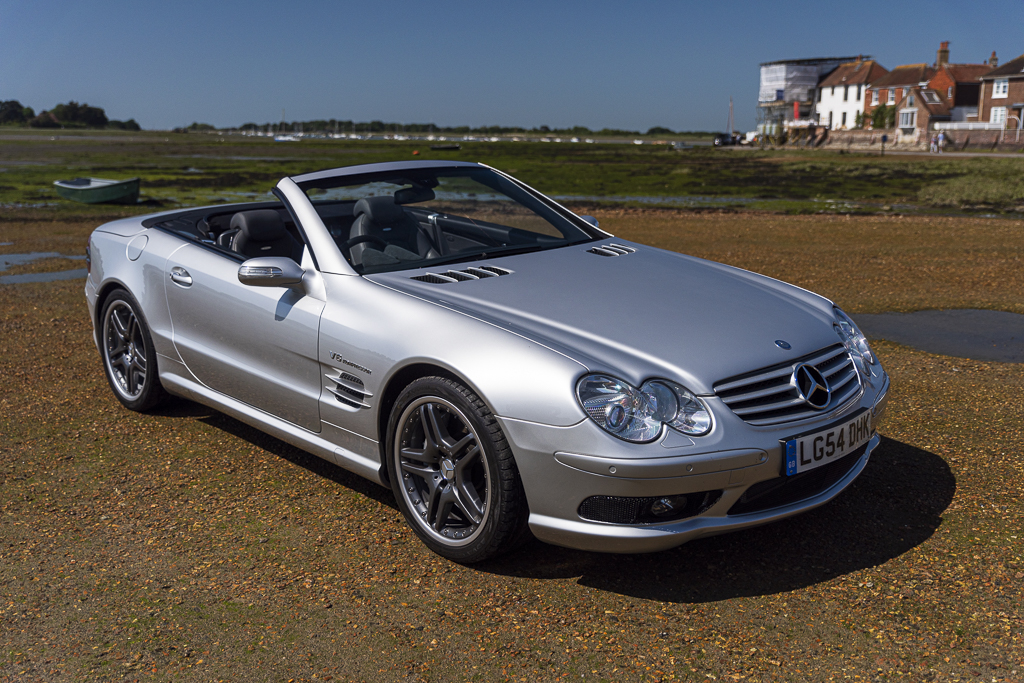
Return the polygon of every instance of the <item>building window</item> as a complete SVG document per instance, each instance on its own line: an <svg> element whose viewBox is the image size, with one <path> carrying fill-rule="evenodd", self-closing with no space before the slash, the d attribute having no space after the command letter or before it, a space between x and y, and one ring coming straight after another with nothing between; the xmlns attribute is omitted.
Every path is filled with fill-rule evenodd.
<svg viewBox="0 0 1024 683"><path fill-rule="evenodd" d="M916 123L916 111L901 111L899 118L899 128L913 128Z"/></svg>
<svg viewBox="0 0 1024 683"><path fill-rule="evenodd" d="M992 107L990 111L990 123L1005 124L1007 117L1007 107Z"/></svg>
<svg viewBox="0 0 1024 683"><path fill-rule="evenodd" d="M847 121L847 112L843 111L841 117L841 126L845 128Z"/></svg>
<svg viewBox="0 0 1024 683"><path fill-rule="evenodd" d="M831 111L829 112L828 123L828 128L831 129L833 124L833 112Z"/></svg>
<svg viewBox="0 0 1024 683"><path fill-rule="evenodd" d="M910 95L907 102L908 106L914 106L914 96L912 95Z"/></svg>
<svg viewBox="0 0 1024 683"><path fill-rule="evenodd" d="M856 98L857 102L861 100L861 90L862 86L861 85L857 85Z"/></svg>
<svg viewBox="0 0 1024 683"><path fill-rule="evenodd" d="M873 90L872 91L872 105L878 105L879 103L879 92L877 89Z"/></svg>
<svg viewBox="0 0 1024 683"><path fill-rule="evenodd" d="M847 84L845 87L844 85L843 97L843 101L848 101L849 90L849 86Z"/></svg>
<svg viewBox="0 0 1024 683"><path fill-rule="evenodd" d="M1004 98L1008 96L1008 79L996 79L994 82L992 98Z"/></svg>
<svg viewBox="0 0 1024 683"><path fill-rule="evenodd" d="M887 92L887 104L895 104L895 89L888 89Z"/></svg>
<svg viewBox="0 0 1024 683"><path fill-rule="evenodd" d="M833 96L835 95L835 86L832 86L831 89L830 95Z"/></svg>
<svg viewBox="0 0 1024 683"><path fill-rule="evenodd" d="M823 100L822 99L823 90L818 90L817 95L817 100L819 103Z"/></svg>
<svg viewBox="0 0 1024 683"><path fill-rule="evenodd" d="M954 87L950 86L947 89L947 98L952 99L953 95L953 88Z"/></svg>

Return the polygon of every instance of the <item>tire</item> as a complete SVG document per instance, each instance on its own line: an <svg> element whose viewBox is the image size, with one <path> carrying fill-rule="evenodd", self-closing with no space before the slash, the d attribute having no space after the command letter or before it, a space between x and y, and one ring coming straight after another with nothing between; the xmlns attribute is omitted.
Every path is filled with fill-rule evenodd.
<svg viewBox="0 0 1024 683"><path fill-rule="evenodd" d="M427 377L416 380L403 390L396 401L389 419L386 444L387 462L392 488L401 510L412 528L424 543L437 554L460 563L469 564L492 558L515 547L527 534L528 508L520 477L509 445L493 415L477 395L457 382L442 377Z"/></svg>
<svg viewBox="0 0 1024 683"><path fill-rule="evenodd" d="M141 313L141 308L133 296L123 289L116 289L104 301L100 318L100 352L107 380L116 397L128 409L140 412L150 410L164 401L167 395L159 381L157 367L156 354L148 327Z"/></svg>

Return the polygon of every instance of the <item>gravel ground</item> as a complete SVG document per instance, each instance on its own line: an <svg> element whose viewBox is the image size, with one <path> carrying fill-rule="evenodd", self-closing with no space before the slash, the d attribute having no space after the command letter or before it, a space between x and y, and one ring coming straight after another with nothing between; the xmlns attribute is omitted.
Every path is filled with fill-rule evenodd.
<svg viewBox="0 0 1024 683"><path fill-rule="evenodd" d="M388 491L204 407L181 400L146 416L123 410L106 387L86 316L80 281L0 287L0 681L587 680L794 681L1024 681L1024 533L1021 483L1024 479L1024 365L988 363L931 355L884 342L875 348L895 382L884 442L861 477L834 502L795 519L650 555L616 556L578 552L532 542L516 554L473 567L455 565L427 552L406 527ZM729 261L767 271L802 272L801 266L884 219L793 219L747 215L709 217L602 214L603 224L627 237L655 229L653 243L691 241L734 252ZM1000 280L979 282L969 272L957 297L975 306L1017 310L1021 276L990 258ZM893 300L892 310L913 309L922 290L860 275L862 291L843 290L838 302L852 310L868 310ZM939 283L951 276L942 229L932 233L920 226L908 279L930 271ZM19 245L28 227L0 222L3 251L72 251L59 242L85 243L86 225L62 226L63 234ZM806 255L755 239L757 225L806 234ZM1020 260L1021 224L994 220L990 242L1016 229L1016 245L991 247Z"/></svg>

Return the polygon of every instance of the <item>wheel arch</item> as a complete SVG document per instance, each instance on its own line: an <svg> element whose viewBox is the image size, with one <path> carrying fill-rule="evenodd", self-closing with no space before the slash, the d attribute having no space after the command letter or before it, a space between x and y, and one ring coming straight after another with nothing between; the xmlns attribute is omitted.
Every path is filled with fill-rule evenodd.
<svg viewBox="0 0 1024 683"><path fill-rule="evenodd" d="M417 361L404 366L392 373L380 394L377 413L377 434L381 461L380 476L385 483L390 485L390 479L387 469L387 427L395 401L404 389L416 380L426 377L437 376L461 383L476 394L493 414L494 409L479 389L464 376L448 367L430 361Z"/></svg>
<svg viewBox="0 0 1024 683"><path fill-rule="evenodd" d="M93 329L97 344L99 344L102 326L102 317L103 311L106 301L114 290L120 289L124 290L137 299L128 285L116 279L110 278L99 287L94 310ZM145 321L145 314L141 311L139 313Z"/></svg>

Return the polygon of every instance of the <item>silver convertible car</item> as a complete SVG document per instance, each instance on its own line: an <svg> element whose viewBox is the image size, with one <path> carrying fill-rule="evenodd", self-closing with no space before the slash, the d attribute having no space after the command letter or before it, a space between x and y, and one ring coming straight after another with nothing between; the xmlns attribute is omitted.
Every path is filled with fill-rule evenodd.
<svg viewBox="0 0 1024 683"><path fill-rule="evenodd" d="M117 398L130 410L148 410L169 394L200 402L391 489L411 527L431 550L459 562L477 562L512 548L530 534L547 543L603 552L644 552L672 548L692 539L759 525L816 508L839 494L861 473L879 440L877 432L890 382L855 323L828 299L768 277L612 237L589 216L579 216L503 172L474 163L420 161L361 165L282 178L273 192L278 201L188 209L105 223L91 234L85 292L105 373Z"/></svg>

